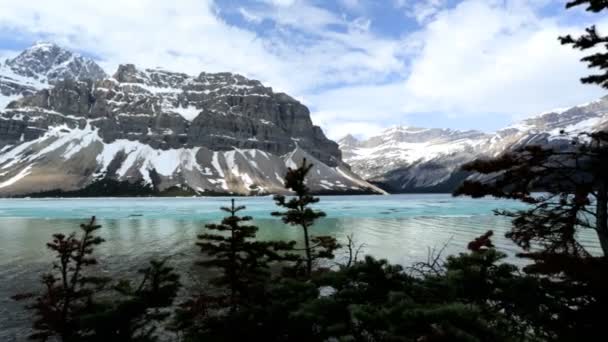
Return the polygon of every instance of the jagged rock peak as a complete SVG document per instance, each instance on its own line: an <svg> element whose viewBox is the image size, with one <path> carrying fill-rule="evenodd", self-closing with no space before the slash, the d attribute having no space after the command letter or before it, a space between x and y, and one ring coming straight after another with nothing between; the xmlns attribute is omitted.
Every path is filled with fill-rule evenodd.
<svg viewBox="0 0 608 342"><path fill-rule="evenodd" d="M353 146L351 147L357 146L360 142L356 137L351 134L348 134L342 138L338 141L338 144L341 146Z"/></svg>
<svg viewBox="0 0 608 342"><path fill-rule="evenodd" d="M45 42L37 42L14 58L6 60L5 65L12 70L15 74L35 79L41 82L48 83L54 83L61 80L70 79L80 80L87 79L96 80L103 79L106 75L102 68L91 59L72 52L53 43Z"/></svg>
<svg viewBox="0 0 608 342"><path fill-rule="evenodd" d="M267 94L273 93L272 88L264 86L260 81L249 79L241 75L227 72L215 73L202 72L197 76L192 76L185 73L170 71L160 68L153 68L140 69L133 64L124 64L119 66L112 78L121 83L133 83L162 88L175 88L173 89L188 88L216 88L220 87L226 89L231 88L235 90L259 90ZM273 95L284 100L294 100L286 94L277 93Z"/></svg>
<svg viewBox="0 0 608 342"><path fill-rule="evenodd" d="M363 141L354 146L344 143L347 139L340 140L340 145L345 161L351 165L353 171L377 184L381 184L388 190L398 192L451 192L469 174L460 170L460 165L482 157L495 157L503 153L526 145L567 146L570 142L568 137L563 135L562 131L572 136L582 132L590 132L608 129L608 95L600 99L566 109L552 110L536 115L490 134L486 134L478 131L462 131L447 129L424 129L400 126L389 128L379 135Z"/></svg>
<svg viewBox="0 0 608 342"><path fill-rule="evenodd" d="M373 147L389 143L415 143L449 141L453 141L463 139L477 139L487 137L486 133L475 130L469 130L465 131L442 128L425 128L399 125L387 128L378 135L362 141L357 141L357 146L362 145L366 147ZM340 141L342 146L343 137Z"/></svg>

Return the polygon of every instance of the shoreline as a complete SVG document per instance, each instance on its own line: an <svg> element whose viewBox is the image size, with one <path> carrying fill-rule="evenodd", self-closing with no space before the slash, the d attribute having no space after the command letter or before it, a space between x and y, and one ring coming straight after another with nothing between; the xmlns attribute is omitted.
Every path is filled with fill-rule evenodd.
<svg viewBox="0 0 608 342"><path fill-rule="evenodd" d="M129 195L99 196L20 196L10 196L8 197L0 196L0 200L51 200L74 199L194 199L217 198L271 198L278 194L254 195L226 194L218 194L216 195L204 195L182 196L133 196ZM385 194L371 193L315 193L314 196L329 197L358 196L372 196L377 197L401 195L453 195L449 192L405 192L403 193L389 193ZM291 195L287 194L285 196L289 197Z"/></svg>

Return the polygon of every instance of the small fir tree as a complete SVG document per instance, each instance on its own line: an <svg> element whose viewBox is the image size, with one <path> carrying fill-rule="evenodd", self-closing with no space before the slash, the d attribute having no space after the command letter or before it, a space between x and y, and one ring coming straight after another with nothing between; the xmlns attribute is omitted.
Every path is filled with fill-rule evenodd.
<svg viewBox="0 0 608 342"><path fill-rule="evenodd" d="M166 260L159 261L151 260L149 266L138 271L142 278L137 285L128 280L121 281L113 287L115 297L99 306L95 312L87 317L92 331L88 340L93 341L154 341L158 340L157 331L160 324L166 321L171 314L169 309L172 305L181 286L178 275L173 268L166 265Z"/></svg>
<svg viewBox="0 0 608 342"><path fill-rule="evenodd" d="M30 293L15 295L15 299L20 301L33 299L33 303L25 306L34 312L33 333L29 339L43 341L58 339L64 342L79 341L108 341L114 339L120 341L156 341L156 325L170 315L166 309L171 306L180 286L178 275L174 273L172 268L166 266L164 262L151 261L150 267L139 271L143 278L137 287L133 287L130 281L123 281L111 287L112 278L94 276L94 271L89 267L98 263L94 255L95 247L105 241L94 233L101 228L92 217L88 224L81 224L82 235L78 238L75 233L67 235L55 234L47 247L56 254L58 261L54 263L52 271L42 276L43 289L41 294Z"/></svg>
<svg viewBox="0 0 608 342"><path fill-rule="evenodd" d="M80 238L74 233L68 235L62 234L54 234L51 242L47 243L47 247L55 254L57 261L53 263L52 272L42 275L43 291L39 294L28 293L15 296L16 300L34 299L33 303L26 307L34 312L33 333L29 338L34 340L45 341L53 337L58 337L64 342L81 340L84 334L82 318L94 312L96 306L93 296L104 288L110 282L108 278L95 276L88 270L90 266L97 264L97 259L93 256L94 248L104 241L101 237L96 236L95 232L102 227L96 224L95 216L88 223L80 225L82 233Z"/></svg>
<svg viewBox="0 0 608 342"><path fill-rule="evenodd" d="M309 230L314 224L316 220L326 216L325 212L311 208L312 204L319 202L319 198L312 196L306 182L306 177L314 165L308 164L305 158L304 158L300 167L293 169L289 168L285 177L285 187L295 193L295 196L288 200L285 196L277 195L274 198L277 205L286 209L286 211L280 212L273 212L272 215L282 217L283 222L290 225L301 227L304 237L306 261L306 274L309 278L312 273L313 263L320 258L333 259L334 255L334 251L340 247L335 238L330 236L311 236Z"/></svg>
<svg viewBox="0 0 608 342"><path fill-rule="evenodd" d="M236 215L247 207L243 206L236 206L233 198L230 207L224 207L220 209L230 214L219 224L212 224L206 225L207 229L227 234L217 234L207 233L199 235L197 244L203 253L209 255L211 259L198 262L201 266L213 267L221 269L221 275L213 279L213 283L221 287L227 287L229 291L228 300L231 312L235 312L240 305L245 303L263 286L270 276L269 263L276 261L294 258L289 254L284 252L291 250L295 242L284 242L254 241L258 227L253 225L243 224L252 220L251 216L240 216Z"/></svg>

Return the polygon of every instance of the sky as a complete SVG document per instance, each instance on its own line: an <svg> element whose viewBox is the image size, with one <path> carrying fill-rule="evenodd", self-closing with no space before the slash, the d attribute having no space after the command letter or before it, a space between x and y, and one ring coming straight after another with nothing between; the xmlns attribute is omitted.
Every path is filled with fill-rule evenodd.
<svg viewBox="0 0 608 342"><path fill-rule="evenodd" d="M37 41L51 41L95 59L111 75L119 64L133 63L142 68L157 67L197 75L201 72L235 72L261 81L275 90L288 93L309 107L314 124L321 126L330 138L337 139L348 133L367 138L391 126L400 125L493 131L523 118L549 110L582 104L605 95L599 87L580 84L579 79L589 73L580 60L582 54L558 43L557 36L567 33L579 33L590 23L608 31L608 17L587 13L581 8L564 10L565 0L173 0L169 1L149 0L0 0L0 59L10 57Z"/></svg>

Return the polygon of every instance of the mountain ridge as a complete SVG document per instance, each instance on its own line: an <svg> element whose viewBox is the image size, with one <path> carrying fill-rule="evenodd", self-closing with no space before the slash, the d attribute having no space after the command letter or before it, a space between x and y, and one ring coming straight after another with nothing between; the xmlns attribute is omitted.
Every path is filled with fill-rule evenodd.
<svg viewBox="0 0 608 342"><path fill-rule="evenodd" d="M466 131L447 129L433 129L396 126L387 129L378 135L362 141L349 134L338 141L343 152L344 159L357 174L390 192L451 192L463 180L472 175L459 170L461 165L478 158L495 157L505 152L527 144L558 145L569 144L568 139L561 132L572 134L608 128L608 95L600 99L566 109L548 111L525 119L492 133L488 133L472 130Z"/></svg>
<svg viewBox="0 0 608 342"><path fill-rule="evenodd" d="M46 82L44 87L13 100L0 113L0 195L10 196L55 190L72 191L85 187L101 177L121 181L142 181L160 190L176 187L189 188L193 193L260 194L285 192L282 179L288 167L298 165L304 157L315 165L310 178L310 188L317 192L354 192L383 193L383 191L359 178L343 161L337 144L326 138L320 127L313 125L308 108L287 94L278 93L258 82L233 73L201 73L195 76L159 69L138 69L134 64L122 64L112 76L74 72ZM53 47L35 46L34 50L45 50L39 53L26 53L47 60L50 52L59 55L67 54ZM43 69L31 67L40 74L58 68L48 65ZM35 58L23 58L30 63L36 63ZM87 70L97 70L90 66Z"/></svg>

